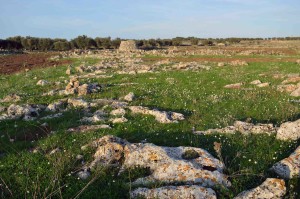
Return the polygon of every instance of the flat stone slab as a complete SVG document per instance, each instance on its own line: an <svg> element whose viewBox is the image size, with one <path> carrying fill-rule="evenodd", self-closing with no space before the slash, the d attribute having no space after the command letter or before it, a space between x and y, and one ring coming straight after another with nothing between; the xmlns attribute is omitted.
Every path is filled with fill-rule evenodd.
<svg viewBox="0 0 300 199"><path fill-rule="evenodd" d="M215 191L209 188L205 188L200 186L194 185L190 186L167 186L153 189L143 188L139 188L135 190L130 193L131 198L137 198L154 199L152 198L167 199L173 198L180 199L216 199L217 197Z"/></svg>
<svg viewBox="0 0 300 199"><path fill-rule="evenodd" d="M293 122L286 122L282 124L281 125L277 132L276 138L280 140L298 140L300 137L300 119L297 120Z"/></svg>

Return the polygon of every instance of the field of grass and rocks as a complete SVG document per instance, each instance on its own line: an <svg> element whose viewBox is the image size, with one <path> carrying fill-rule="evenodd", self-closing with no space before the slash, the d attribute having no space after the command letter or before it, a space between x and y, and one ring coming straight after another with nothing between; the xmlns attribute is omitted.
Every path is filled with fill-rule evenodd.
<svg viewBox="0 0 300 199"><path fill-rule="evenodd" d="M64 65L58 64L44 68L22 69L16 73L0 75L0 198L171 198L172 194L182 195L183 198L300 198L300 110L300 54L297 48L270 48L259 51L259 47L252 49L240 47L236 49L217 48L205 49L178 47L170 49L147 51L133 50L127 51L105 50L95 53L84 53L80 55L68 53L63 53L50 57L58 63L68 63Z"/></svg>

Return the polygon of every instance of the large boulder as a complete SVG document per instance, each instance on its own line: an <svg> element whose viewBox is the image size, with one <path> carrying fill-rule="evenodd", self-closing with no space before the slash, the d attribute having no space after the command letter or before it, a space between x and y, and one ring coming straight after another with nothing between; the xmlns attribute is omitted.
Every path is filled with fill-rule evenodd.
<svg viewBox="0 0 300 199"><path fill-rule="evenodd" d="M286 122L282 124L281 125L277 132L276 138L280 140L298 140L300 137L300 119L297 120L293 122Z"/></svg>
<svg viewBox="0 0 300 199"><path fill-rule="evenodd" d="M282 160L274 165L271 169L276 172L279 176L286 179L290 179L294 177L300 177L300 145L289 157Z"/></svg>
<svg viewBox="0 0 300 199"><path fill-rule="evenodd" d="M281 199L286 193L285 181L281 179L272 178L268 178L259 186L253 189L245 191L239 194L233 199L255 199L253 198L262 199Z"/></svg>

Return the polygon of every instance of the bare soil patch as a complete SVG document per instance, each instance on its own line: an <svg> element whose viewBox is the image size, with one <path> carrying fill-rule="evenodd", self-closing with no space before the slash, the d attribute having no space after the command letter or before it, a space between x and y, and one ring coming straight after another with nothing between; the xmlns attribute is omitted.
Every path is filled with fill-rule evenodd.
<svg viewBox="0 0 300 199"><path fill-rule="evenodd" d="M57 61L48 59L52 56L56 54L52 53L34 53L32 54L18 54L12 55L0 56L0 74L10 74L27 69L40 68L42 68L56 65L60 65L70 63L70 61L66 60Z"/></svg>

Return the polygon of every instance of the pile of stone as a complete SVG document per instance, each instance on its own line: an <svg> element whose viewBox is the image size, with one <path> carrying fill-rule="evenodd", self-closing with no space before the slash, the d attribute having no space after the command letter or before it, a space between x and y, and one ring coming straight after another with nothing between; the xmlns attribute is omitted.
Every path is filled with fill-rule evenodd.
<svg viewBox="0 0 300 199"><path fill-rule="evenodd" d="M42 105L28 105L30 104L22 105L18 105L12 104L7 108L7 112L0 115L0 120L15 119L22 119L26 121L34 120L35 119L39 116L39 112L45 109L46 107Z"/></svg>
<svg viewBox="0 0 300 199"><path fill-rule="evenodd" d="M300 75L298 74L290 74L287 79L284 80L281 84L277 86L277 90L282 92L286 92L290 93L290 96L297 97L299 97L300 95Z"/></svg>
<svg viewBox="0 0 300 199"><path fill-rule="evenodd" d="M119 49L119 51L124 51L129 52L138 50L137 49L136 42L132 40L129 40L125 41L121 41Z"/></svg>

